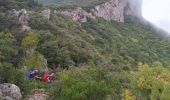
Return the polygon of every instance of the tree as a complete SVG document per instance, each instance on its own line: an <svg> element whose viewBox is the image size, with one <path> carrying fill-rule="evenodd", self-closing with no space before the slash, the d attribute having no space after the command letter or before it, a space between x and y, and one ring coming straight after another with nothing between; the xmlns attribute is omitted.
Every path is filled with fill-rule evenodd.
<svg viewBox="0 0 170 100"><path fill-rule="evenodd" d="M19 28L20 28L21 25L20 24L17 17L15 15L8 12L5 12L1 11L1 9L0 7L0 12L1 12L0 15L0 20L1 18L0 23L0 31L13 32L14 32ZM5 1L7 0L2 0Z"/></svg>
<svg viewBox="0 0 170 100"><path fill-rule="evenodd" d="M37 68L42 69L47 67L47 61L44 57L44 56L39 53L40 52L34 51L35 52L31 55L23 58L22 62L21 62L23 66L27 66L27 69L33 69Z"/></svg>
<svg viewBox="0 0 170 100"><path fill-rule="evenodd" d="M47 65L47 61L44 57L44 56L40 54L40 53L35 50L37 47L39 40L38 42L38 38L37 35L31 32L30 33L29 32L25 38L23 38L22 43L21 45L23 49L25 54L23 58L22 65L26 66L29 68L27 69L41 67L46 67Z"/></svg>
<svg viewBox="0 0 170 100"><path fill-rule="evenodd" d="M24 49L29 50L34 49L32 50L36 49L38 43L38 39L36 35L37 34L35 34L31 32L29 33L28 33L26 37L22 40L22 44L21 45Z"/></svg>
<svg viewBox="0 0 170 100"><path fill-rule="evenodd" d="M15 39L13 35L9 33L1 32L0 33L0 46L1 58L4 58L0 60L3 62L6 62L14 64L16 59L15 58L18 53L18 47Z"/></svg>

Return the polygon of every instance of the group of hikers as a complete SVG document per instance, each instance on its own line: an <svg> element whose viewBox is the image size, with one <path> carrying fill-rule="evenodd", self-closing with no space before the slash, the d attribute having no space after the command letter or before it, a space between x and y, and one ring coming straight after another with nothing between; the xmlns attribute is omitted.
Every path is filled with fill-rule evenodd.
<svg viewBox="0 0 170 100"><path fill-rule="evenodd" d="M54 79L54 73L50 73L49 71L44 71L46 72L42 75L41 75L39 70L35 69L31 69L28 73L28 79L31 80L33 79L42 81L46 83L51 83Z"/></svg>

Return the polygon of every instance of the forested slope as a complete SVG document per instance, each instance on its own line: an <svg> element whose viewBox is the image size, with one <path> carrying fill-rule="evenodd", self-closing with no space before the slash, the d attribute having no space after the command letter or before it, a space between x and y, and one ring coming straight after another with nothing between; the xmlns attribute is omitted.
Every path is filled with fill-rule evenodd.
<svg viewBox="0 0 170 100"><path fill-rule="evenodd" d="M151 25L142 23L142 22L135 18L130 16L126 16L125 23L120 23L112 21L107 21L101 18L94 19L90 19L85 23L79 23L74 21L70 18L59 14L52 14L50 20L47 19L39 15L39 12L34 12L30 14L29 25L32 30L30 31L20 31L21 26L18 22L18 18L14 16L12 18L7 7L1 8L0 19L0 61L0 83L13 83L17 85L21 88L23 96L29 95L33 89L44 88L49 91L51 100L95 100L93 99L99 100L114 99L119 100L123 99L128 100L140 99L145 100L149 99L154 100L158 99L163 100L169 100L170 80L170 74L169 70L170 60L170 41L161 35L162 33L156 31ZM46 66L52 70L55 70L61 67L61 72L57 73L55 81L50 85L42 83L44 82L26 80L26 75L29 70L33 68L41 69Z"/></svg>

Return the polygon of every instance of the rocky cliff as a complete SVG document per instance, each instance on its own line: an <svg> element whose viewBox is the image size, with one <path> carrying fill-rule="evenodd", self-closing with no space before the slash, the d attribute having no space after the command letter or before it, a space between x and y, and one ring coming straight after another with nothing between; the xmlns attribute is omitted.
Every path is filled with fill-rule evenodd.
<svg viewBox="0 0 170 100"><path fill-rule="evenodd" d="M124 22L124 17L127 16L132 16L140 18L142 18L142 9L141 11L142 5L142 0L107 0L107 1L92 8L88 11L84 10L83 8L79 7L73 9L61 10L60 11L54 10L54 14L58 13L63 14L63 15L73 17L71 18L75 21L82 22L86 22L88 17L94 19L98 17L100 17L106 20L111 21ZM19 22L20 22L22 26L22 30L24 31L26 30L30 30L29 23L28 25L29 16L28 18L30 12L28 12L24 9L22 9L19 11L14 10L15 15L19 17ZM50 9L45 9L39 14L41 15L49 20L50 20L50 16L52 12L51 11Z"/></svg>
<svg viewBox="0 0 170 100"><path fill-rule="evenodd" d="M111 0L109 1L97 6L93 9L92 8L92 12L94 15L95 16L104 18L106 20L110 20L108 21L112 20L120 22L123 22L124 21L123 12L124 14L123 8L124 10L124 0Z"/></svg>
<svg viewBox="0 0 170 100"><path fill-rule="evenodd" d="M92 13L88 13L88 12L79 7L77 7L77 8L70 11L64 10L66 11L61 11L57 12L60 13L64 15L72 17L72 18L74 21L85 22L86 22L88 17L89 18L95 19L95 16L92 15Z"/></svg>
<svg viewBox="0 0 170 100"><path fill-rule="evenodd" d="M29 21L29 13L30 13L32 12L28 12L26 9L22 9L18 11L14 9L13 8L13 12L18 18L19 23L22 25L22 29L20 30L24 31L28 31L32 29L29 27L28 19Z"/></svg>
<svg viewBox="0 0 170 100"><path fill-rule="evenodd" d="M63 11L58 12L67 16L69 16L73 18L73 20L82 22L86 22L87 18L93 18L100 17L105 19L106 20L111 21L124 22L124 17L127 16L134 16L140 18L142 17L141 8L142 4L142 0L110 0L102 4L98 5L94 7L88 12L84 10L81 8L77 8L73 10Z"/></svg>

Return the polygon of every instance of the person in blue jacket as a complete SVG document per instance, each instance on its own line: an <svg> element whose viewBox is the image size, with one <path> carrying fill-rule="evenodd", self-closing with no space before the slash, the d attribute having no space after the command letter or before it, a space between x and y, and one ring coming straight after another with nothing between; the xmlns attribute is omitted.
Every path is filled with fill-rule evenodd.
<svg viewBox="0 0 170 100"><path fill-rule="evenodd" d="M29 80L34 79L40 79L42 78L38 76L38 72L40 71L36 70L33 70L31 69L28 74L28 78Z"/></svg>

